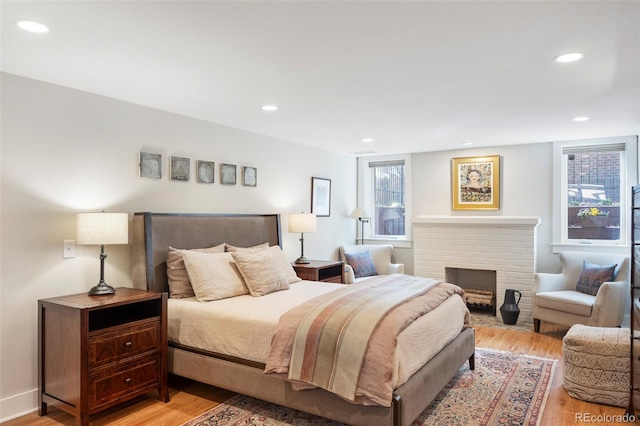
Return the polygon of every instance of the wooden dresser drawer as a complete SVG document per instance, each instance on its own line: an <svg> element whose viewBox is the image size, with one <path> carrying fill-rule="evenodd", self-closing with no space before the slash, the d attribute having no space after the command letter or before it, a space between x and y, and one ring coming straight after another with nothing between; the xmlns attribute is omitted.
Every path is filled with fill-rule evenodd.
<svg viewBox="0 0 640 426"><path fill-rule="evenodd" d="M157 350L161 341L161 331L159 319L129 327L125 327L92 336L89 339L89 365L91 370L107 364L123 360L132 356L142 354L149 351Z"/></svg>
<svg viewBox="0 0 640 426"><path fill-rule="evenodd" d="M89 377L89 406L90 410L100 409L103 406L127 397L137 393L142 393L146 390L155 388L159 385L161 372L159 355L132 363L126 364L121 368L109 370L103 373L96 374Z"/></svg>

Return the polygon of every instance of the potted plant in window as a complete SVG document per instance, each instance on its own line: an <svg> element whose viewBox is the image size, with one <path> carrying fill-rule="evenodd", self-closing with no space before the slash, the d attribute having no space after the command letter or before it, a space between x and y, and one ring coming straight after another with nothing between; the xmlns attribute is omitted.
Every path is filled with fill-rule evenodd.
<svg viewBox="0 0 640 426"><path fill-rule="evenodd" d="M580 209L577 215L580 219L580 225L583 227L603 227L607 225L609 212L604 210L599 209L596 207L585 207L587 208Z"/></svg>

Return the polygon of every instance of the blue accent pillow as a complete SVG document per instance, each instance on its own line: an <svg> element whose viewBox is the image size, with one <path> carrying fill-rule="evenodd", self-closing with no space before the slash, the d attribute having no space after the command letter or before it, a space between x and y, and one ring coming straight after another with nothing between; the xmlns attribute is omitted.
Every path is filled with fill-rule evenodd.
<svg viewBox="0 0 640 426"><path fill-rule="evenodd" d="M615 270L617 264L604 266L596 265L586 261L583 261L583 269L581 273L576 286L576 290L580 292L592 295L596 295L602 283L613 281L615 277Z"/></svg>
<svg viewBox="0 0 640 426"><path fill-rule="evenodd" d="M355 277L356 278L378 275L374 264L373 263L369 250L358 253L345 253L345 257L347 262L353 269Z"/></svg>

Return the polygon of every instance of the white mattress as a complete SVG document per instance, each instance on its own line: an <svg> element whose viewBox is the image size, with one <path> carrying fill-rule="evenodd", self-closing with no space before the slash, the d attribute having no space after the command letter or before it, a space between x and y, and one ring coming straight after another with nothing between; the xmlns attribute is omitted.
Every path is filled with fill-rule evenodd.
<svg viewBox="0 0 640 426"><path fill-rule="evenodd" d="M280 316L290 308L309 299L342 287L344 285L311 281L302 281L290 285L290 289L273 293L260 297L245 295L214 301L202 303L193 298L179 299L168 299L168 337L170 342L248 360L265 363L269 353L272 334L278 323ZM403 383L426 362L459 334L468 318L468 311L462 299L456 295L449 299L440 306L416 321L399 335L394 373L394 382L398 385Z"/></svg>

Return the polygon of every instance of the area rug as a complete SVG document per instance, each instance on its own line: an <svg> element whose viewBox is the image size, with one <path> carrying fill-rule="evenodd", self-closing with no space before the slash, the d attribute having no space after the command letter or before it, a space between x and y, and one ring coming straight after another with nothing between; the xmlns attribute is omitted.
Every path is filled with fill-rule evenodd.
<svg viewBox="0 0 640 426"><path fill-rule="evenodd" d="M476 348L476 369L472 372L466 363L432 403L414 422L413 426L442 425L539 425L550 388L556 363L554 360ZM327 425L338 426L343 424L242 395L238 395L184 424L184 426L310 425L308 426Z"/></svg>
<svg viewBox="0 0 640 426"><path fill-rule="evenodd" d="M471 326L480 326L513 330L524 331L533 331L533 323L525 323L520 320L515 324L505 324L499 316L493 315L493 313L473 310L471 310L470 321Z"/></svg>

